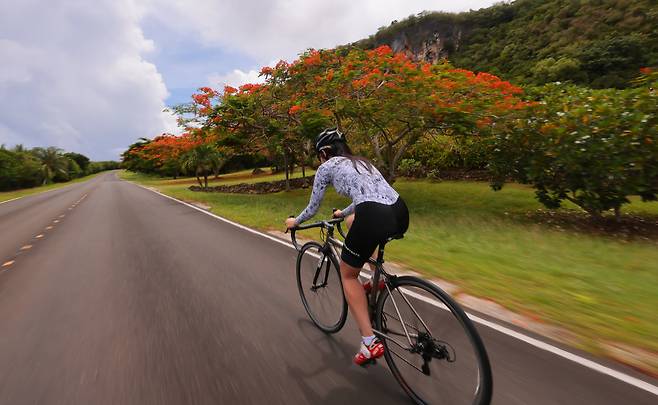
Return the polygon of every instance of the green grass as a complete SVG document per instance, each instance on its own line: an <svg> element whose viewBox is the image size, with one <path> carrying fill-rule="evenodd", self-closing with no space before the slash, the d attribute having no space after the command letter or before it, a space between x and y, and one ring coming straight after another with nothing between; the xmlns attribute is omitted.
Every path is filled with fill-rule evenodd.
<svg viewBox="0 0 658 405"><path fill-rule="evenodd" d="M67 186L71 184L82 182L90 179L96 176L101 173L96 173L67 182L63 183L55 183L37 187L17 190L5 192L0 192L0 202L7 201L13 199L18 198L51 190L56 189Z"/></svg>
<svg viewBox="0 0 658 405"><path fill-rule="evenodd" d="M552 228L529 220L525 214L541 208L531 188L519 185L508 185L500 192L493 192L486 183L470 182L433 182L400 180L394 186L406 200L411 212L410 229L403 241L392 243L387 249L387 257L417 271L455 283L465 292L491 299L515 311L568 328L580 338L580 346L595 352L599 350L598 344L603 341L619 342L658 352L658 252L656 241L620 241L612 237ZM167 194L183 200L202 202L211 206L212 212L256 228L283 230L283 220L290 214L298 214L308 202L309 190L263 195L245 195L214 193L196 193L164 180L132 173L122 173L123 178L155 187ZM342 208L349 202L330 189L318 217L329 217L332 207ZM634 199L627 210L639 215L658 216L658 203L644 203Z"/></svg>

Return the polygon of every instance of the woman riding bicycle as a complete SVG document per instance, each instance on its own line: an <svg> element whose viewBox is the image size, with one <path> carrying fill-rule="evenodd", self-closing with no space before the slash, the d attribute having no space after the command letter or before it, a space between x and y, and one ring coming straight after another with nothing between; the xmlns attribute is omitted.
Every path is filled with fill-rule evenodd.
<svg viewBox="0 0 658 405"><path fill-rule="evenodd" d="M323 198L327 186L331 183L339 194L351 198L352 202L347 208L335 212L334 217L345 217L348 224L352 224L346 237L341 256L340 269L344 293L351 312L358 324L362 337L360 351L354 356L354 362L359 365L365 365L384 355L384 346L373 332L367 306L367 300L364 288L357 278L361 269L380 243L392 236L406 232L409 222L408 209L400 196L386 181L378 170L365 158L353 155L346 142L345 136L337 128L323 130L316 139L315 149L321 164L316 173L309 205L295 218L288 218L285 225L290 229L313 217L317 211Z"/></svg>

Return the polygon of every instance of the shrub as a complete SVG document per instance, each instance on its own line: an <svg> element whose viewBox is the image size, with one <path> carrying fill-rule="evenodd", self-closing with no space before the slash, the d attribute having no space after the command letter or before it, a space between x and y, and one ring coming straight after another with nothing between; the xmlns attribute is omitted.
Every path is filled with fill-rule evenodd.
<svg viewBox="0 0 658 405"><path fill-rule="evenodd" d="M488 155L489 151L487 139L483 138L471 136L462 136L428 135L419 141L408 154L408 158L415 160L421 164L425 173L433 170L458 169L464 169L468 170L485 168L488 162Z"/></svg>
<svg viewBox="0 0 658 405"><path fill-rule="evenodd" d="M422 177L425 175L425 171L423 169L423 165L416 160L412 159L402 159L398 167L398 171L401 176L408 177Z"/></svg>
<svg viewBox="0 0 658 405"><path fill-rule="evenodd" d="M441 174L439 169L432 169L427 173L427 177L431 180L432 180L436 181L441 180L440 174Z"/></svg>
<svg viewBox="0 0 658 405"><path fill-rule="evenodd" d="M658 95L647 87L657 86L655 73L651 83L645 83L642 87L624 90L595 90L557 84L543 87L544 100L531 111L522 112L514 119L509 120L505 129L499 128L494 140L490 168L496 179L493 184L494 189L500 189L506 177L534 185L538 199L548 208L558 208L563 200L571 201L594 217L598 217L607 210L614 210L618 216L621 205L629 202L628 195L639 195L644 201L655 200L658 192Z"/></svg>

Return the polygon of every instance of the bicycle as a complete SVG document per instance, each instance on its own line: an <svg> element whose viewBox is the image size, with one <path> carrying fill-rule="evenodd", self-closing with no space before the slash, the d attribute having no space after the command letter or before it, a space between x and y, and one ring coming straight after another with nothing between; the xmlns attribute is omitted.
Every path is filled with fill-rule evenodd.
<svg viewBox="0 0 658 405"><path fill-rule="evenodd" d="M448 391L440 394L441 403L450 404L467 403L481 405L490 403L493 390L492 374L487 353L481 338L463 309L445 292L435 285L415 276L398 276L387 273L383 266L385 245L392 240L401 239L403 235L395 235L379 245L377 251L377 258L367 260L374 268L367 297L374 332L382 341L385 347L385 360L397 381L408 396L416 403L425 404L437 396L439 388L447 387ZM325 333L337 333L344 325L347 318L347 303L344 297L338 261L338 249L344 244L333 236L335 228L344 239L346 237L340 225L344 218L336 218L290 228L292 242L298 253L296 264L297 283L303 306L314 324ZM311 240L300 247L296 239L296 231L320 227L323 244ZM463 386L467 378L474 385L471 389ZM441 379L435 382L429 381L434 375ZM445 383L451 378L455 380L453 384ZM461 333L462 340L457 339Z"/></svg>

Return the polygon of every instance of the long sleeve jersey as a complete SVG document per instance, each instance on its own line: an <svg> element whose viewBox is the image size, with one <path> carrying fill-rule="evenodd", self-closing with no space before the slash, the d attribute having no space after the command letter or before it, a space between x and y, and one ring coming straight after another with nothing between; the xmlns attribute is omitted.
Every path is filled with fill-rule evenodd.
<svg viewBox="0 0 658 405"><path fill-rule="evenodd" d="M354 211L354 206L367 201L390 205L396 202L399 195L386 181L378 170L373 166L370 173L361 162L356 162L356 167L350 159L343 157L333 157L320 165L316 173L309 203L305 209L299 214L295 220L298 225L312 217L316 214L328 185L332 184L339 194L351 199L352 203L342 211L345 217Z"/></svg>

